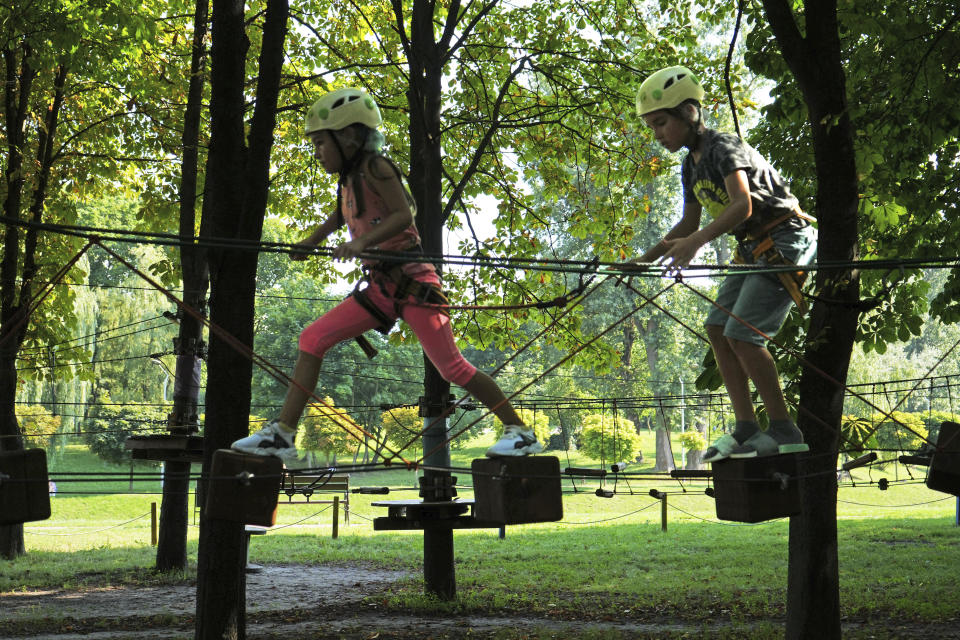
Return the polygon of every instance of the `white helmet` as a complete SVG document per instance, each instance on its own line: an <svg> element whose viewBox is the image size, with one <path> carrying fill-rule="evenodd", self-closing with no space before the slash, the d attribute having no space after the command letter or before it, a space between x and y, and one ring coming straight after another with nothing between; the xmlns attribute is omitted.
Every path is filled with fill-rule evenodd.
<svg viewBox="0 0 960 640"><path fill-rule="evenodd" d="M305 118L304 132L306 136L319 130L340 130L352 124L361 123L372 129L377 129L382 122L382 118L378 107L372 97L366 92L360 89L350 88L342 88L329 93L318 100L308 111Z"/></svg>
<svg viewBox="0 0 960 640"><path fill-rule="evenodd" d="M646 79L639 88L636 99L637 115L643 116L657 110L673 108L688 100L696 100L699 104L705 93L696 76L687 68L683 66L673 66L657 71Z"/></svg>

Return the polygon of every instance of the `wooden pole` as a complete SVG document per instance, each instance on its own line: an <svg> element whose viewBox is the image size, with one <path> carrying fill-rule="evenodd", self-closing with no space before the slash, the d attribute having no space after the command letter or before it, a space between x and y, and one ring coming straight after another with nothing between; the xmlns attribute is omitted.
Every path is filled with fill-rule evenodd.
<svg viewBox="0 0 960 640"><path fill-rule="evenodd" d="M661 530L666 533L667 529L667 493L662 493L660 498L661 502Z"/></svg>
<svg viewBox="0 0 960 640"><path fill-rule="evenodd" d="M332 529L332 538L337 540L338 536L339 510L339 496L333 496L333 506Z"/></svg>
<svg viewBox="0 0 960 640"><path fill-rule="evenodd" d="M158 532L157 509L157 503L152 501L151 506L151 546L157 546L158 542Z"/></svg>

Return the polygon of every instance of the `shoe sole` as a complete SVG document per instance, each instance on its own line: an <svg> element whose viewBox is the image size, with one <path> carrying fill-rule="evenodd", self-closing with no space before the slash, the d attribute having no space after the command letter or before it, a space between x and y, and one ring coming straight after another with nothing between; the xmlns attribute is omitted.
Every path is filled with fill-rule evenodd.
<svg viewBox="0 0 960 640"><path fill-rule="evenodd" d="M258 448L250 449L234 447L230 448L235 451L252 455L263 456L273 456L285 461L297 460L298 456L296 451L290 452L281 452L281 450L266 448Z"/></svg>
<svg viewBox="0 0 960 640"><path fill-rule="evenodd" d="M809 451L809 446L804 443L797 443L793 444L787 444L779 445L777 452L772 452L763 456L759 455L758 451L747 452L736 454L731 454L729 457L733 459L746 459L758 457L767 457L775 455L797 453L801 453Z"/></svg>
<svg viewBox="0 0 960 640"><path fill-rule="evenodd" d="M498 453L486 452L485 456L490 458L501 457L520 457L532 454L541 453L543 450L543 446L538 443L535 445L529 445L513 450L508 453Z"/></svg>
<svg viewBox="0 0 960 640"><path fill-rule="evenodd" d="M723 460L729 457L728 455L724 455L719 453L709 458L704 458L703 461L705 463L712 463L718 461Z"/></svg>

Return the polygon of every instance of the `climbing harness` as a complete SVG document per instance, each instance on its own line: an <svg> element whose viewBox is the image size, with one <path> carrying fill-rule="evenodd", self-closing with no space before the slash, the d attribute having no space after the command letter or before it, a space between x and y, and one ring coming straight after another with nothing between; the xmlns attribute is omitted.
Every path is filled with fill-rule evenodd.
<svg viewBox="0 0 960 640"><path fill-rule="evenodd" d="M403 272L403 266L408 263L380 263L364 268L364 277L358 281L354 289L347 297L352 297L379 323L374 329L385 336L391 331L401 313L403 305L410 303L412 298L414 304L435 306L443 315L449 315L446 309L450 302L438 285L419 281ZM383 293L393 298L394 317L391 317L370 300L367 289L374 285L379 287ZM368 357L373 358L377 353L377 349L361 334L354 339ZM385 281L395 283L393 295L388 294Z"/></svg>
<svg viewBox="0 0 960 640"><path fill-rule="evenodd" d="M770 266L797 266L795 263L785 258L774 242L770 232L779 225L795 216L810 222L814 219L803 213L798 207L793 210L771 221L755 232L747 233L737 247L733 261L738 264L748 264L742 250L745 242L756 242L751 252L752 262L756 262L762 259ZM777 271L775 274L791 297L802 314L807 314L808 306L801 289L809 273L804 270Z"/></svg>

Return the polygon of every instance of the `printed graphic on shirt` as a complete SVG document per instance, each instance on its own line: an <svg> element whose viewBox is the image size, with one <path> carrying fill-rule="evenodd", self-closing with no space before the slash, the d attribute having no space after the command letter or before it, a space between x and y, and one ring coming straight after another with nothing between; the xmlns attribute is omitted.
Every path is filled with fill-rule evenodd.
<svg viewBox="0 0 960 640"><path fill-rule="evenodd" d="M774 168L754 149L734 135L707 129L703 134L700 159L695 163L690 153L683 159L681 174L685 200L698 202L714 220L731 203L725 184L725 179L736 171L743 171L748 185L752 208L751 218L754 224L762 224L792 211L799 205L787 184ZM742 223L730 231L735 235L745 233L745 227Z"/></svg>
<svg viewBox="0 0 960 640"><path fill-rule="evenodd" d="M721 189L713 182L707 179L701 179L693 187L693 191L698 201L713 219L717 218L725 208L729 205L730 201L729 195L725 189Z"/></svg>

